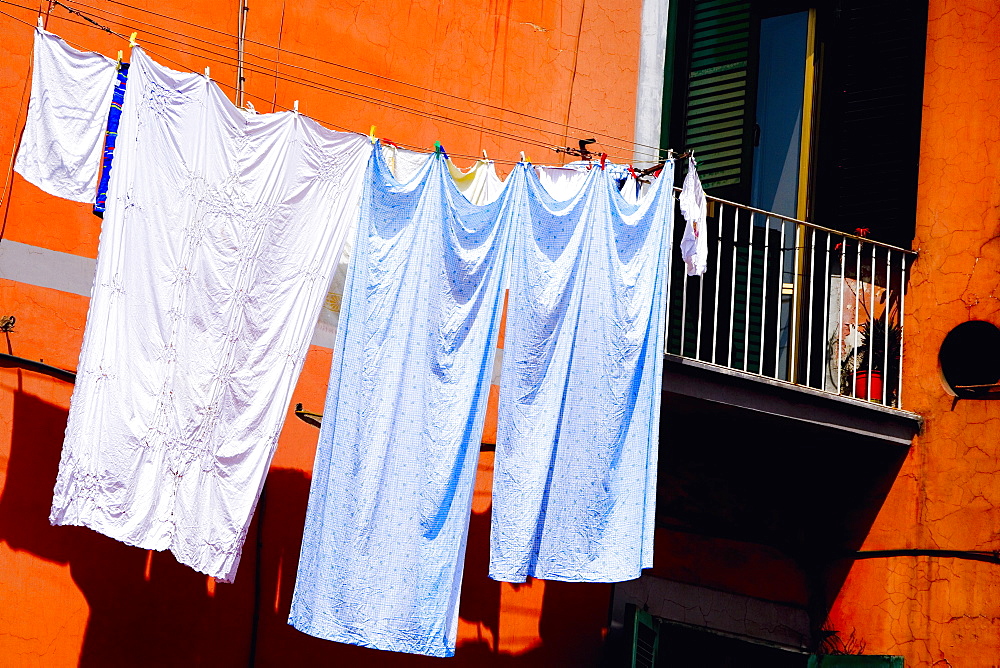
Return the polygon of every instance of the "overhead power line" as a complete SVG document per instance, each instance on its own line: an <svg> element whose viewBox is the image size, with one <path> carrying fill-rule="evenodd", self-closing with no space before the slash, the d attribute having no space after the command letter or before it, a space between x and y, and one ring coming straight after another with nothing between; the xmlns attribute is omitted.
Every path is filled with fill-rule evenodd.
<svg viewBox="0 0 1000 668"><path fill-rule="evenodd" d="M255 68L248 68L244 63L244 69L250 72L322 91L340 95L422 117L509 140L547 149L554 148L551 144L509 132L423 110L417 109L379 98L374 98L359 92L346 90L300 76L279 74L277 69L259 69L262 65L254 64ZM521 127L537 132L562 136L564 133L546 130L508 120L499 119L469 111L446 106L418 98L337 77L310 69L251 54L244 54L266 61L300 70L336 81L401 97L422 104L440 107L444 109ZM374 74L332 62L288 51L283 52L315 60L350 70L465 101L476 105L488 107L554 124L559 122L544 119L463 98ZM177 48L176 44L163 44L147 39L140 40L145 44L170 50L194 57L235 67L235 57L202 47L186 44L190 48L199 49L212 57ZM90 26L126 40L125 35L117 32L99 23L85 13L62 2L55 0L54 4L81 18ZM209 43L183 33L140 21L135 22L169 33L181 36L197 42ZM233 37L223 32L150 11L149 13L208 31ZM150 54L179 66L184 70L193 71L176 61L146 49ZM81 3L74 4L122 18L128 18L119 14ZM33 12L38 10L5 0L0 0L0 3ZM256 95L245 93L247 97L271 103L276 107L289 108L277 104L272 100ZM338 129L351 131L332 122L312 116L317 120ZM128 24L101 16L95 18L127 26ZM455 153L451 154L456 156L475 160L479 157ZM0 12L9 17L31 26L31 23L5 13ZM246 40L281 52L281 49L250 40ZM230 89L236 90L236 86L232 86L216 80L216 83ZM152 36L164 39L174 38L149 32ZM115 3L140 11L148 11L132 7L124 3ZM501 163L516 164L511 160L496 160ZM70 18L62 18L72 23L84 25ZM625 162L629 161L627 157L622 160L618 155L612 158ZM225 49L234 49L224 45L212 44Z"/></svg>
<svg viewBox="0 0 1000 668"><path fill-rule="evenodd" d="M480 107L485 107L551 124L558 127L551 129L545 129L517 121L488 116L480 112L462 109L364 83L336 76L299 65L252 53L244 52L244 58L262 61L273 64L275 68L280 67L299 70L345 84L365 88L412 101L435 106L441 109L491 120L502 123L561 138L565 136L565 123L544 119L508 109L499 107L409 84L403 84L433 93L441 94ZM157 25L137 20L100 8L77 1L75 5L108 15L97 17L121 25L128 25L112 17L125 19L154 30L176 35L191 42L205 44L231 51L239 51L236 47L200 39L187 34ZM202 50L213 55L238 63L238 55L230 55L209 49L196 44L185 44L184 46ZM602 142L607 148L628 153L632 147ZM162 39L176 39L167 35L160 35L150 31L153 36ZM273 76L273 72L267 71L267 76ZM580 130L592 134L601 134L588 131ZM353 71L362 72L353 68L347 68ZM379 75L364 73L374 77ZM252 40L244 39L248 44ZM652 147L645 147L654 150L659 150Z"/></svg>
<svg viewBox="0 0 1000 668"><path fill-rule="evenodd" d="M288 54L410 87L437 95L468 102L491 109L521 116L535 120L556 125L588 135L594 135L629 145L665 153L668 149L633 142L633 141L591 129L568 125L562 121L547 119L497 105L467 98L457 95L371 72L314 56L281 48L277 46L245 38L245 42L264 47ZM220 35L233 37L227 32L190 22L116 0L108 0L109 3L137 11L174 21Z"/></svg>
<svg viewBox="0 0 1000 668"><path fill-rule="evenodd" d="M126 36L102 26L95 26L88 22L78 21L71 18L61 18L71 24L89 27L96 27L123 40L128 41ZM194 71L175 60L164 55L146 49L147 53L161 61L173 64L183 71L194 73ZM346 132L355 132L329 120L312 116L308 116L325 125ZM6 12L0 11L0 14L34 29L34 23L15 16ZM36 9L5 0L0 0L0 4L12 6L35 13ZM393 142L401 147L419 151L425 150L420 147L401 142ZM475 160L479 157L459 153L451 152L452 156ZM271 103L270 99L257 95L246 93L247 97ZM66 40L69 44L81 50L87 50L87 47L72 41ZM217 85L234 90L236 86L218 81L214 81ZM502 164L517 164L518 161L497 159L493 161ZM284 111L290 111L293 109L276 103L276 107ZM181 52L187 55L200 56L186 52ZM266 74L273 76L272 72Z"/></svg>

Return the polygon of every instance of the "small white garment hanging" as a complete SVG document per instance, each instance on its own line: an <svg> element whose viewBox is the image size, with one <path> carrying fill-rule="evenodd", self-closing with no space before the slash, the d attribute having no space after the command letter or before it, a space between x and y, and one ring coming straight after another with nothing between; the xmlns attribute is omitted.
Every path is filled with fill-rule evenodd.
<svg viewBox="0 0 1000 668"><path fill-rule="evenodd" d="M477 160L468 170L463 170L458 167L449 158L447 162L448 170L458 189L471 203L481 207L494 202L503 193L504 181L497 175L493 161L487 159Z"/></svg>
<svg viewBox="0 0 1000 668"><path fill-rule="evenodd" d="M78 51L70 47L60 37L36 27L31 91L26 123L14 167L15 171L48 194L79 202L94 203L108 116L117 74L116 61L96 53Z"/></svg>
<svg viewBox="0 0 1000 668"><path fill-rule="evenodd" d="M572 166L536 166L535 170L540 183L547 193L557 202L568 201L580 193L587 180L589 170Z"/></svg>
<svg viewBox="0 0 1000 668"><path fill-rule="evenodd" d="M394 177L401 183L407 183L417 174L424 165L431 154L404 149L391 144L380 144L383 157Z"/></svg>
<svg viewBox="0 0 1000 668"><path fill-rule="evenodd" d="M688 276L701 276L707 271L708 253L707 212L707 200L696 167L696 162L692 153L689 159L689 166L679 198L680 210L686 221L685 229L680 246L682 257L686 265Z"/></svg>

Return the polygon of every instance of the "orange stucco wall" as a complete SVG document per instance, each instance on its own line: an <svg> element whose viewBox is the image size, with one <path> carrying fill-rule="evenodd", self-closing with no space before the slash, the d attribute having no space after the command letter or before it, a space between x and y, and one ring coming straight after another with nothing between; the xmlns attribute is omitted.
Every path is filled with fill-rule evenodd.
<svg viewBox="0 0 1000 668"><path fill-rule="evenodd" d="M260 111L287 108L299 99L301 111L333 126L365 133L375 124L381 137L428 149L439 139L453 155L478 155L484 149L497 160L516 160L523 149L535 162L563 162L560 156L540 146L593 136L632 137L641 4L591 0L443 3L427 0L319 0L312 2L249 0L247 31L247 44L247 98ZM317 432L289 413L256 520L249 534L235 585L219 585L175 562L171 555L134 549L83 528L49 526L47 519L72 386L31 371L0 369L0 666L246 665L255 646L257 665L423 665L444 660L376 652L310 638L286 626ZM610 586L537 581L519 586L492 582L487 574L492 453L482 453L471 524L457 655L448 665L593 665L606 631ZM171 67L205 68L232 98L237 69L209 51L230 56L235 45L239 1L133 0L163 17L102 0L86 0L98 20L125 34L136 31L150 55ZM17 316L15 332L0 337L4 352L74 370L89 299L9 280L0 280L0 314ZM86 206L51 198L5 170L7 198L0 205L2 239L92 258L96 256L100 222ZM31 27L0 14L0 164L7 170L26 108L31 46ZM73 18L57 6L48 18L48 28L79 47L113 56L128 45ZM331 351L313 346L293 399L316 411L322 408ZM627 160L626 141L604 140L601 149ZM0 10L34 24L37 13L1 4ZM287 52L307 53L360 70L354 71L308 60ZM422 85L423 91L367 76L366 72ZM323 83L326 91L284 80L292 75ZM460 123L422 117L391 104L442 115ZM486 108L485 103L530 114L535 119ZM346 80L338 81L291 67L295 64ZM404 93L418 100L392 96L357 84ZM367 96L368 100L332 92L331 87ZM518 138L500 138L482 129L511 133ZM473 102L442 97L442 91Z"/></svg>
<svg viewBox="0 0 1000 668"><path fill-rule="evenodd" d="M919 249L906 298L904 408L922 414L926 422L866 542L865 550L933 549L994 551L1000 549L1000 403L985 401L954 401L941 384L937 354L943 339L952 328L968 320L984 320L1000 325L1000 74L996 51L1000 42L1000 4L985 0L930 0L915 249ZM827 623L844 637L854 634L856 650L905 656L907 667L948 666L974 668L1000 665L1000 566L965 559L909 556L855 562Z"/></svg>

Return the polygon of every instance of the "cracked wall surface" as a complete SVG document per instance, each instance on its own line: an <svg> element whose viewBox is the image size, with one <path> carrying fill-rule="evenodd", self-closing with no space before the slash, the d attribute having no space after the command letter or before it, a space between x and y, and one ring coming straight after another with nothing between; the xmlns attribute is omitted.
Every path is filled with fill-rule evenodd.
<svg viewBox="0 0 1000 668"><path fill-rule="evenodd" d="M906 300L903 407L925 416L925 430L916 440L864 546L865 550L930 549L1000 551L1000 402L964 400L955 403L942 384L937 357L942 340L953 327L970 320L984 320L1000 325L1000 16L1000 6L991 1L930 0L915 247L920 256L912 268ZM856 561L830 615L827 627L863 640L867 653L904 655L907 667L950 666L969 668L1000 666L1000 565L953 558L908 556ZM985 350L978 353L993 357L1000 351Z"/></svg>
<svg viewBox="0 0 1000 668"><path fill-rule="evenodd" d="M453 156L480 156L483 148L505 173L523 150L538 165L566 161L548 147L594 136L612 159L630 159L640 35L641 3L613 3L609 0L488 0L482 3L443 3L436 0L247 0L246 97L259 112L287 109L298 99L300 111L333 128L365 133L375 124L378 136L429 150L438 139ZM388 654L311 638L286 625L318 431L289 413L234 585L219 585L177 564L169 554L141 551L79 527L50 527L47 520L72 386L31 371L0 368L0 666L247 665L256 633L256 665L410 665L427 663L422 657ZM606 629L610 586L533 581L520 586L488 580L487 567L492 454L483 452L474 501L454 666L596 664ZM135 29L150 56L169 67L202 71L210 65L212 78L233 99L236 65L207 59L205 51L234 54L240 1L140 0L128 4L153 9L160 17L122 5L88 1L120 16L94 11L95 19L126 35ZM0 279L0 315L16 315L16 331L0 339L3 351L70 370L76 367L89 299L55 289ZM14 174L0 193L0 240L87 258L96 258L101 222L86 205L52 198ZM0 164L9 165L26 113L34 11L6 5L4 11L32 25L0 15ZM62 7L54 7L46 26L75 46L114 57L125 42L72 19ZM292 399L315 411L323 406L332 351L312 346ZM254 599L259 533L259 597ZM293 77L319 82L319 88L288 81ZM314 55L324 63L291 52Z"/></svg>

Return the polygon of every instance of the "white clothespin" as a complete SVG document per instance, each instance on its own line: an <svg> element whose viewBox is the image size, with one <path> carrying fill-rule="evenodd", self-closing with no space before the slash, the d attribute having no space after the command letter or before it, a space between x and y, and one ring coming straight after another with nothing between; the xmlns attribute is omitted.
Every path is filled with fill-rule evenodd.
<svg viewBox="0 0 1000 668"><path fill-rule="evenodd" d="M44 20L43 16L40 12L37 20L38 28L44 30Z"/></svg>
<svg viewBox="0 0 1000 668"><path fill-rule="evenodd" d="M248 112L252 114L256 114L257 113L254 106L251 101L247 101L245 104L245 108Z"/></svg>
<svg viewBox="0 0 1000 668"><path fill-rule="evenodd" d="M521 162L527 162L524 151L521 151L520 154Z"/></svg>
<svg viewBox="0 0 1000 668"><path fill-rule="evenodd" d="M293 110L296 114L299 113L299 102L300 101L296 100L293 103Z"/></svg>
<svg viewBox="0 0 1000 668"><path fill-rule="evenodd" d="M487 152L484 148L482 151L484 160L488 161L489 159L487 153Z"/></svg>
<svg viewBox="0 0 1000 668"><path fill-rule="evenodd" d="M210 78L210 67L206 67L204 72L204 76L207 78Z"/></svg>

